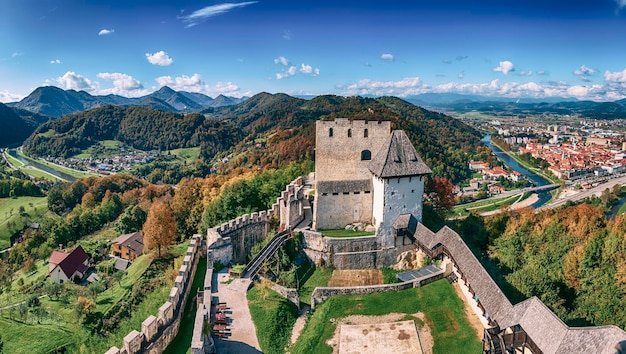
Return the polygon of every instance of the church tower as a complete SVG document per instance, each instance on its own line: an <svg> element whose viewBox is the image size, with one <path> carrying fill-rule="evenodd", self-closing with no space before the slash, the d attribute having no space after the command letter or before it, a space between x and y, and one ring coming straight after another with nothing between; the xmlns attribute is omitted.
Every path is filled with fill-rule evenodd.
<svg viewBox="0 0 626 354"><path fill-rule="evenodd" d="M418 222L422 222L422 202L424 190L424 182L425 176L432 173L431 169L422 161L410 140L402 130L394 130L390 136L369 164L369 169L372 174L373 199L372 222L377 229L376 234L382 247L394 247L398 245L400 235L412 237Z"/></svg>

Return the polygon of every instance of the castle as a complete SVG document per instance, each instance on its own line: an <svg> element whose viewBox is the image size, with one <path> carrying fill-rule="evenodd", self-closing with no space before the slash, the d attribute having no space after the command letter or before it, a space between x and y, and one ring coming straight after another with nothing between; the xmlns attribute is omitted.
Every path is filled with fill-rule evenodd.
<svg viewBox="0 0 626 354"><path fill-rule="evenodd" d="M351 224L371 225L369 229L375 231L375 236L345 239L329 239L315 232L306 232L307 255L317 261L321 259L337 268L379 268L393 265L398 255L414 242L413 234L418 223L422 222L422 203L425 176L433 172L423 162L404 131L391 129L391 122L336 119L332 121L316 121L316 149L315 196L313 206L313 230L341 229Z"/></svg>

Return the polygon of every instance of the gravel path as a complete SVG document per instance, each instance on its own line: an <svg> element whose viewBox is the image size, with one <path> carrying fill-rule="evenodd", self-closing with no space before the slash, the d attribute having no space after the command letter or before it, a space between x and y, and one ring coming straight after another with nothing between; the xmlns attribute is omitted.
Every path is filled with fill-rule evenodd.
<svg viewBox="0 0 626 354"><path fill-rule="evenodd" d="M214 275L212 287L213 291L212 295L218 297L219 302L225 302L229 308L227 315L230 320L229 327L231 331L231 335L225 338L217 338L215 342L217 353L224 354L256 354L261 352L256 334L256 330L249 311L246 293L250 283L250 279L235 279L227 285L229 276L225 273L219 273Z"/></svg>

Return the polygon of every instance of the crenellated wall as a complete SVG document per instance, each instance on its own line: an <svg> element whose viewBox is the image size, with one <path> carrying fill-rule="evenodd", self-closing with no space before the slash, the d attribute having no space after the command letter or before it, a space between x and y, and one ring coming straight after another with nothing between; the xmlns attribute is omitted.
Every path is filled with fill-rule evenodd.
<svg viewBox="0 0 626 354"><path fill-rule="evenodd" d="M191 240L173 287L170 292L169 299L159 308L158 316L151 315L142 322L141 332L134 330L124 337L122 349L113 346L105 354L125 354L146 353L150 354L162 353L176 336L179 328L182 314L196 271L198 261L200 257L204 255L205 250L201 235L194 235Z"/></svg>
<svg viewBox="0 0 626 354"><path fill-rule="evenodd" d="M281 195L269 210L244 215L212 228L207 231L207 243L213 252L214 260L218 260L223 264L227 264L232 261L242 264L247 263L247 257L254 245L265 238L271 227L272 220L278 220L280 229L286 229L294 226L304 219L303 203L304 195L303 191L304 177L298 177L287 186Z"/></svg>

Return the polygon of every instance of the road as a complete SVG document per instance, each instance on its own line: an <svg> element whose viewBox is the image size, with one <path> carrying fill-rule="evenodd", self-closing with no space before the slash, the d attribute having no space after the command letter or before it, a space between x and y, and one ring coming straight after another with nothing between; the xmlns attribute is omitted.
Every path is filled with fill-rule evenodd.
<svg viewBox="0 0 626 354"><path fill-rule="evenodd" d="M603 191L608 188L610 190L617 184L623 185L626 184L626 176L622 176L617 178L611 179L605 183L599 185L571 196L548 203L537 209L539 210L551 208L556 208L561 206L565 204L569 201L577 201L589 197L593 195L600 196Z"/></svg>

